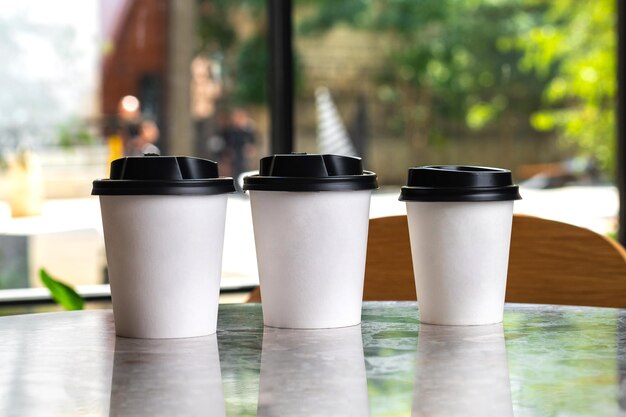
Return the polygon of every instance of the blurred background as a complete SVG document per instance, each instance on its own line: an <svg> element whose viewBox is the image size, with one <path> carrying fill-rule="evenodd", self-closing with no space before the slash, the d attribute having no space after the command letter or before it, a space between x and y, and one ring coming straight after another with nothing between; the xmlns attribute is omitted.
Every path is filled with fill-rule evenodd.
<svg viewBox="0 0 626 417"><path fill-rule="evenodd" d="M618 198L615 182L616 154L617 0L578 1L574 0L293 0L295 151L322 152L337 149L363 157L366 168L377 172L382 187L372 201L372 217L405 212L396 198L409 166L432 164L469 164L509 168L524 188L516 211L577 224L613 236L617 228ZM237 177L258 167L258 158L269 154L268 18L265 0L21 0L0 0L0 275L0 288L12 301L31 297L18 289L41 286L37 274L41 267L85 293L106 294L106 264L98 203L90 194L93 179L107 177L111 159L150 152L203 157L219 161L221 174ZM230 197L225 246L223 287L227 290L253 286L257 279L250 215L245 195Z"/></svg>

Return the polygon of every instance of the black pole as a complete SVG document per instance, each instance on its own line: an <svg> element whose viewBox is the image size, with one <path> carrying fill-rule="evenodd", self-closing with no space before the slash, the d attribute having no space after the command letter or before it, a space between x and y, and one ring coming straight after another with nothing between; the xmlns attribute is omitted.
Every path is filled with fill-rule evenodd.
<svg viewBox="0 0 626 417"><path fill-rule="evenodd" d="M618 239L622 245L626 245L626 120L624 117L626 110L626 3L622 0L616 0L617 4L617 114L617 188L619 191L619 222Z"/></svg>
<svg viewBox="0 0 626 417"><path fill-rule="evenodd" d="M269 27L268 34L269 54L269 94L271 123L270 127L271 147L271 153L291 153L293 149L293 106L294 102L293 73L292 26L292 0L267 0Z"/></svg>

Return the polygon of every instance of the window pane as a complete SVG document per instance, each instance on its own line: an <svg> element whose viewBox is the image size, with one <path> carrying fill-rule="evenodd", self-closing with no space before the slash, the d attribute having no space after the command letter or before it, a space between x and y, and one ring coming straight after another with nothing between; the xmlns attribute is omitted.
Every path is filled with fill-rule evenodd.
<svg viewBox="0 0 626 417"><path fill-rule="evenodd" d="M572 0L529 0L359 1L297 0L294 13L298 76L297 123L297 150L324 152L326 140L347 141L365 160L365 165L379 174L380 181L396 195L409 166L439 164L481 165L509 168L524 186L517 210L574 223L606 233L616 229L617 192L613 184L615 162L616 4L613 0L583 2ZM389 202L381 214L402 212L401 204Z"/></svg>
<svg viewBox="0 0 626 417"><path fill-rule="evenodd" d="M4 2L0 16L0 174L0 289L40 286L38 271L44 267L51 275L73 285L101 284L106 282L106 262L98 198L90 196L93 179L108 177L108 163L115 158L152 152L210 158L219 162L221 175L236 176L256 167L258 157L266 152L268 131L266 19L264 2L196 0L109 0L61 1L27 0L19 2ZM239 194L232 196L227 223L228 237L225 243L224 272L226 287L256 281L256 268L247 201Z"/></svg>

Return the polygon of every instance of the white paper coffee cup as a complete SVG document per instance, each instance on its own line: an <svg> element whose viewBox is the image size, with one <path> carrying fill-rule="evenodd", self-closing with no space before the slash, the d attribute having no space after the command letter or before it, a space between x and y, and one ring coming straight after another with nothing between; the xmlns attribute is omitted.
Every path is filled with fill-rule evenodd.
<svg viewBox="0 0 626 417"><path fill-rule="evenodd" d="M482 325L502 322L503 317L513 209L513 200L519 198L518 188L512 184L509 171L492 168L446 166L414 168L410 170L408 186L403 187L401 199L406 201L414 274L421 322L443 325Z"/></svg>
<svg viewBox="0 0 626 417"><path fill-rule="evenodd" d="M259 396L257 416L262 417L285 416L354 416L365 417L370 415L369 409L367 383L360 325L338 329L300 330L264 328L261 362Z"/></svg>
<svg viewBox="0 0 626 417"><path fill-rule="evenodd" d="M213 178L209 172L213 162L193 159L192 163L200 166L192 169L185 169L186 158L160 157L118 159L131 167L112 167L112 179L94 181L94 194L100 195L102 218L116 332L120 336L142 338L175 338L203 336L215 333L216 329L227 196L226 192L234 189L232 179L218 178L216 166ZM163 172L169 173L193 171L205 179L163 179ZM161 177L157 180L144 179L147 177Z"/></svg>
<svg viewBox="0 0 626 417"><path fill-rule="evenodd" d="M279 155L262 160L260 175L245 178L244 189L250 190L251 205L263 308L264 324L274 327L308 329L352 326L360 323L371 189L377 187L374 173L363 173L359 158L298 154L294 155ZM347 170L350 175L339 169L340 175L331 175L326 171L341 164L353 164L359 162ZM298 169L302 169L293 176L288 175ZM274 170L263 170L270 165Z"/></svg>
<svg viewBox="0 0 626 417"><path fill-rule="evenodd" d="M413 416L451 417L494 416L513 416L512 402L505 341L502 324L483 326L435 326L421 324L419 331L415 371L416 371L412 411Z"/></svg>
<svg viewBox="0 0 626 417"><path fill-rule="evenodd" d="M369 213L370 191L326 192L283 192L251 191L250 194L263 306L264 323L268 326L290 328L326 328L352 326L360 323Z"/></svg>

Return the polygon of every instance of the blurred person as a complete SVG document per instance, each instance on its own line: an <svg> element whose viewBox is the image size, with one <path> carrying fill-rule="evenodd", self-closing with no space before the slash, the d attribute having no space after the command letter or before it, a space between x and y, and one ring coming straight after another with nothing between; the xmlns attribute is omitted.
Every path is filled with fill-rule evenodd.
<svg viewBox="0 0 626 417"><path fill-rule="evenodd" d="M154 144L158 141L160 134L159 130L155 122L150 120L143 120L139 126L139 132L128 144L126 151L128 156L142 156L146 154L155 154L160 155L160 149Z"/></svg>
<svg viewBox="0 0 626 417"><path fill-rule="evenodd" d="M126 155L129 142L139 134L141 121L140 104L139 100L135 97L127 94L118 101L116 113L105 118L103 126L103 134L105 135L109 153L109 167L111 162Z"/></svg>
<svg viewBox="0 0 626 417"><path fill-rule="evenodd" d="M230 176L231 165L229 156L227 153L225 138L224 138L226 130L229 125L229 114L223 111L219 111L214 116L212 122L212 132L206 140L204 146L209 159L219 162L220 166L220 173L226 176Z"/></svg>
<svg viewBox="0 0 626 417"><path fill-rule="evenodd" d="M223 149L223 141L221 137L216 135L216 122L218 123L217 127L221 130L218 117L216 119L216 110L217 100L221 97L222 91L222 85L220 75L221 71L219 63L212 59L206 56L201 55L194 58L191 65L191 113L195 130L195 152L197 156L217 160Z"/></svg>
<svg viewBox="0 0 626 417"><path fill-rule="evenodd" d="M140 135L140 127L142 122L140 101L132 95L128 95L119 100L118 107L118 121L117 126L119 133L124 145L124 153L128 156L129 146L132 141Z"/></svg>
<svg viewBox="0 0 626 417"><path fill-rule="evenodd" d="M231 113L229 122L223 131L222 136L224 140L226 157L230 163L231 170L230 174L236 181L238 189L240 189L237 179L244 172L248 171L248 160L252 158L256 155L256 148L255 146L256 136L253 122L246 111L241 108L235 108Z"/></svg>
<svg viewBox="0 0 626 417"><path fill-rule="evenodd" d="M122 98L118 105L118 131L123 143L124 153L125 156L140 156L149 153L161 154L158 148L155 144L158 141L160 134L158 127L154 121L145 119L141 112L141 103L137 98L131 95L127 95Z"/></svg>

